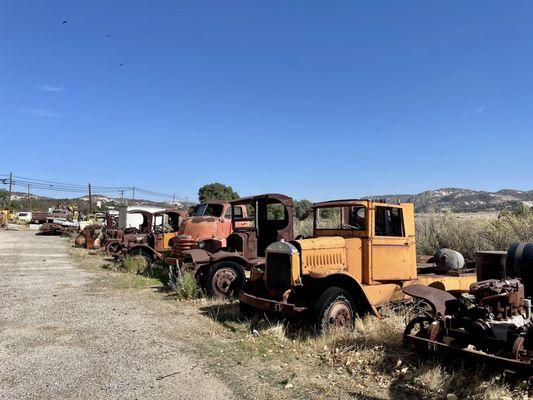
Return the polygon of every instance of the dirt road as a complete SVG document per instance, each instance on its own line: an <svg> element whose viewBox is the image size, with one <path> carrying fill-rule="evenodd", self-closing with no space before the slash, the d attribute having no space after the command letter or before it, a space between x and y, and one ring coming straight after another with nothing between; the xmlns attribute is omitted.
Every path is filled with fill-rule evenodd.
<svg viewBox="0 0 533 400"><path fill-rule="evenodd" d="M116 292L98 291L98 286L93 284L97 273L78 267L69 254L69 243L63 238L35 236L34 232L22 231L0 231L0 399L152 399L226 399L235 397L227 386L207 371L205 367L188 352L173 333L184 316L177 313L170 316L175 320L169 321L167 313L159 313L133 296L119 296Z"/></svg>

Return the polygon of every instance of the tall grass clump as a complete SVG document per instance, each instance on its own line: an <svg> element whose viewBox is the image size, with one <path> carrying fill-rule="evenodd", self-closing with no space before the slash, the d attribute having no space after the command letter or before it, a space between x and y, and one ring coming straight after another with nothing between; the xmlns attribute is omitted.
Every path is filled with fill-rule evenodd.
<svg viewBox="0 0 533 400"><path fill-rule="evenodd" d="M533 210L520 210L513 212L507 212L500 214L498 218L494 219L482 217L475 217L467 219L451 214L433 214L416 216L417 250L419 254L432 254L440 248L449 248L461 252L467 259L474 260L475 252L481 250L507 250L512 243L533 240Z"/></svg>
<svg viewBox="0 0 533 400"><path fill-rule="evenodd" d="M184 271L179 278L176 283L176 295L179 300L189 300L196 299L202 297L203 293L193 272L189 271Z"/></svg>
<svg viewBox="0 0 533 400"><path fill-rule="evenodd" d="M137 274L143 270L144 266L144 264L142 260L138 257L130 256L131 255L126 255L123 259L118 265L118 269L121 271L130 273Z"/></svg>

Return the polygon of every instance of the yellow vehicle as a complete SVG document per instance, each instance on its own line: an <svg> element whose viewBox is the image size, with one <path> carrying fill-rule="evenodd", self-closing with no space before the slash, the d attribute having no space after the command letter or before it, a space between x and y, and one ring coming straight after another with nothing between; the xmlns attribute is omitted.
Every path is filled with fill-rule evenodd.
<svg viewBox="0 0 533 400"><path fill-rule="evenodd" d="M9 210L6 209L2 210L1 211L2 215L5 222L10 222L14 220L16 215L14 211L13 210Z"/></svg>
<svg viewBox="0 0 533 400"><path fill-rule="evenodd" d="M332 326L352 326L356 314L369 312L379 315L377 308L392 301L399 301L405 298L402 288L416 283L451 291L467 291L471 283L476 281L475 272L438 272L429 264L417 265L414 214L414 208L412 203L389 204L367 200L339 200L314 204L313 209L314 220L313 237L287 242L281 241L273 243L267 248L265 264L253 268L250 279L239 298L242 311L247 312L258 309L290 315L302 313L311 313L318 330L323 331Z"/></svg>

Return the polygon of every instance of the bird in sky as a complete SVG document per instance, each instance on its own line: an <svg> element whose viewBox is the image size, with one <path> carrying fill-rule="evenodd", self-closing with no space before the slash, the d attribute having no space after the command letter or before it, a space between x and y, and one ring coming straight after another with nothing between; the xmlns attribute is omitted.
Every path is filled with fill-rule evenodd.
<svg viewBox="0 0 533 400"><path fill-rule="evenodd" d="M64 20L63 19L62 24L64 24L68 23L68 20Z"/></svg>

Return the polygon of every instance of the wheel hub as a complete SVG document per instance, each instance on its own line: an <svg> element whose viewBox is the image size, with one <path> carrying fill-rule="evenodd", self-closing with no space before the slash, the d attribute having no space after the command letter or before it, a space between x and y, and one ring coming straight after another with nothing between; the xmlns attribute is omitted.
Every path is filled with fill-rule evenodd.
<svg viewBox="0 0 533 400"><path fill-rule="evenodd" d="M346 303L342 302L337 302L331 307L329 312L328 319L330 325L336 327L346 327L350 326L352 319L352 315L351 311L349 307Z"/></svg>
<svg viewBox="0 0 533 400"><path fill-rule="evenodd" d="M213 278L214 287L218 293L225 295L230 292L233 282L237 279L237 272L230 268L222 268L216 272Z"/></svg>

